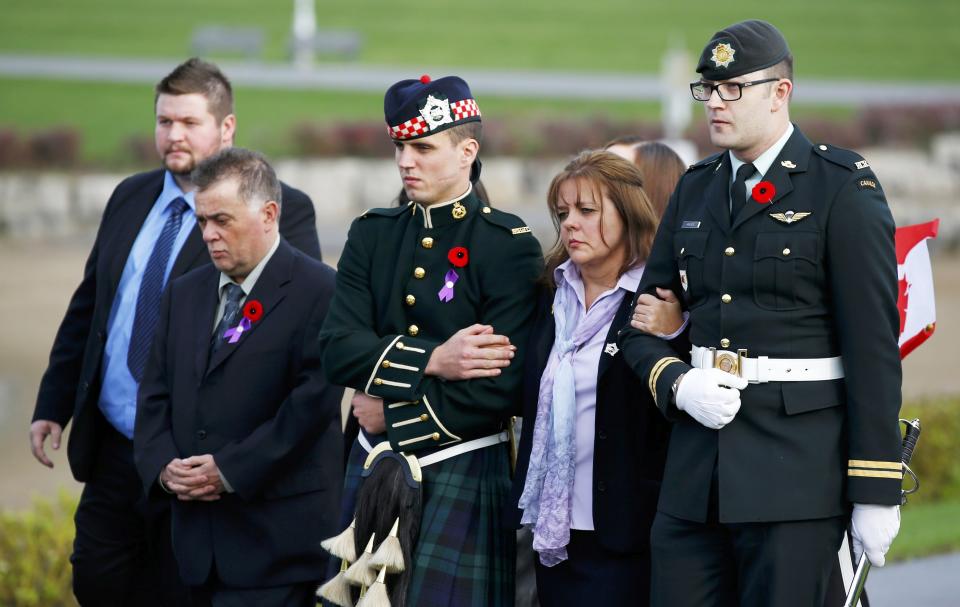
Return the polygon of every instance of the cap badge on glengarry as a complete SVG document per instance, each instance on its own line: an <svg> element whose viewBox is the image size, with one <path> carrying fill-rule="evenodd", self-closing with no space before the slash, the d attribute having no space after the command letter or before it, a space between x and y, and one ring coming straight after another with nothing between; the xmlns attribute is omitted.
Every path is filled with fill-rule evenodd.
<svg viewBox="0 0 960 607"><path fill-rule="evenodd" d="M428 124L431 131L434 130L441 125L453 122L453 117L451 111L449 100L445 97L436 97L433 95L429 95L419 110L419 113Z"/></svg>
<svg viewBox="0 0 960 607"><path fill-rule="evenodd" d="M729 43L718 43L712 50L712 54L711 59L714 63L716 67L728 67L734 60L735 51Z"/></svg>

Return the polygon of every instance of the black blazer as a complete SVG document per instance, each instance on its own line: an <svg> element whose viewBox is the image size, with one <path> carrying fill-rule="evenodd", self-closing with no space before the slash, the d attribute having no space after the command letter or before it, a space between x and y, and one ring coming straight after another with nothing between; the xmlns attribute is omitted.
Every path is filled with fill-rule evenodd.
<svg viewBox="0 0 960 607"><path fill-rule="evenodd" d="M89 481L104 420L97 407L100 391L101 363L106 340L109 314L126 260L144 221L163 188L164 171L159 169L129 177L116 187L104 211L94 245L86 263L82 280L72 297L53 344L48 365L40 384L33 420L43 419L54 421L64 426L72 419L73 425L68 444L68 458L74 477L81 482ZM303 192L282 184L282 206L280 232L294 247L319 260L320 254L313 203ZM198 227L187 238L172 267L169 282L194 268L211 264Z"/></svg>
<svg viewBox="0 0 960 607"><path fill-rule="evenodd" d="M599 356L594 448L593 506L594 525L598 541L608 550L619 553L639 553L649 551L649 532L656 510L669 436L670 427L658 410L646 385L625 363L618 350L613 356L606 351ZM523 424L513 488L513 497L510 517L514 526L519 526L521 511L515 507L523 490L528 467L541 378L553 346L555 327L552 311L553 294L544 288L538 299L538 309L525 364L523 395ZM618 331L628 322L634 293L627 293L617 311L605 340L607 344L616 344Z"/></svg>
<svg viewBox="0 0 960 607"><path fill-rule="evenodd" d="M164 466L173 459L211 452L220 470L235 491L214 502L184 502L173 499L172 528L174 550L183 581L189 586L205 583L215 558L217 575L228 586L275 586L315 580L321 577L326 558L319 541L335 533L342 479L342 438L339 413L342 389L327 382L321 368L320 328L326 316L335 283L335 271L281 242L247 299L263 304L263 316L234 344L224 343L208 362L208 353L218 301L219 272L211 265L195 270L173 282L165 295L158 330L139 394L134 443L135 462L147 494L159 491L158 478Z"/></svg>

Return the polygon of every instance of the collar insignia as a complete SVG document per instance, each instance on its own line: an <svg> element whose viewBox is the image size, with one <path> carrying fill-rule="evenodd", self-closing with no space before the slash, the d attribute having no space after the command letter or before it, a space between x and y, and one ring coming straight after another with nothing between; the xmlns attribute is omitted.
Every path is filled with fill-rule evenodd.
<svg viewBox="0 0 960 607"><path fill-rule="evenodd" d="M735 51L729 43L718 43L712 50L711 60L715 63L715 67L726 67L734 61Z"/></svg>
<svg viewBox="0 0 960 607"><path fill-rule="evenodd" d="M785 161L781 161L781 165L786 168L793 169L791 168L796 168L796 164L790 160L783 160Z"/></svg>
<svg viewBox="0 0 960 607"><path fill-rule="evenodd" d="M604 353L614 357L618 353L619 349L616 342L611 342L606 345L604 349Z"/></svg>
<svg viewBox="0 0 960 607"><path fill-rule="evenodd" d="M811 212L796 212L789 210L783 213L770 213L770 216L774 219L783 223L790 224L797 222L807 217L813 213Z"/></svg>
<svg viewBox="0 0 960 607"><path fill-rule="evenodd" d="M461 204L460 201L454 202L451 212L453 218L458 220L463 219L467 215L467 211L464 205Z"/></svg>

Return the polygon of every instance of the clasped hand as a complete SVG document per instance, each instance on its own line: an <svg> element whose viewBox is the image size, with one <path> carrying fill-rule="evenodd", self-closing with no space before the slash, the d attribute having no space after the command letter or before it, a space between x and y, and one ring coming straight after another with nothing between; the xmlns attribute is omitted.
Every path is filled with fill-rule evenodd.
<svg viewBox="0 0 960 607"><path fill-rule="evenodd" d="M434 349L425 370L426 374L440 377L449 381L494 377L501 374L501 369L509 366L517 348L511 344L508 337L495 334L493 327L488 325L474 324L457 332L446 341Z"/></svg>
<svg viewBox="0 0 960 607"><path fill-rule="evenodd" d="M181 459L177 458L168 463L161 473L160 479L166 489L175 494L180 501L217 501L225 490L220 473L212 454L204 454Z"/></svg>

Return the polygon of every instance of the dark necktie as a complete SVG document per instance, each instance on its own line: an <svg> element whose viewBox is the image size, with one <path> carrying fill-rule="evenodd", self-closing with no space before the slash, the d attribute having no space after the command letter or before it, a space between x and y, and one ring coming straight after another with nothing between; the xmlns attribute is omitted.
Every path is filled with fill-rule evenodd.
<svg viewBox="0 0 960 607"><path fill-rule="evenodd" d="M176 239L181 227L183 213L189 208L183 197L178 197L169 204L170 214L164 225L146 265L139 289L127 357L127 364L133 378L139 383L142 379L143 373L158 322L161 297L166 280L166 268Z"/></svg>
<svg viewBox="0 0 960 607"><path fill-rule="evenodd" d="M239 285L232 283L228 283L224 288L225 292L224 296L225 302L223 315L214 332L211 343L210 354L211 359L214 353L220 348L225 341L224 333L229 329L236 325L240 315L240 302L244 295L244 291Z"/></svg>
<svg viewBox="0 0 960 607"><path fill-rule="evenodd" d="M737 171L735 180L732 186L730 195L731 199L731 224L732 224L746 203L746 182L756 171L754 165L750 164L743 164Z"/></svg>

